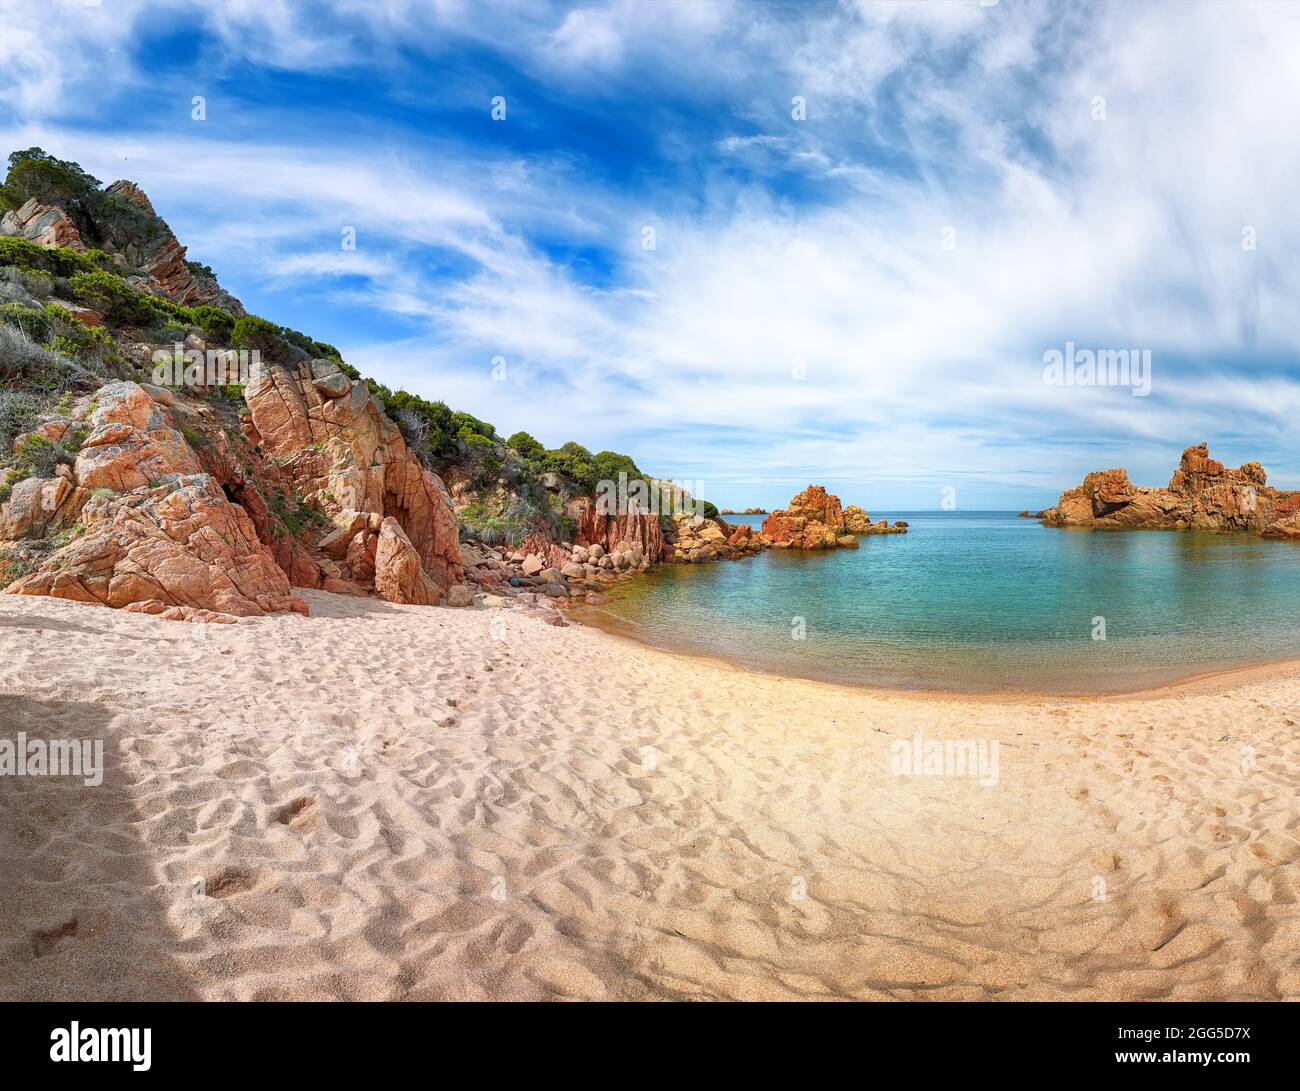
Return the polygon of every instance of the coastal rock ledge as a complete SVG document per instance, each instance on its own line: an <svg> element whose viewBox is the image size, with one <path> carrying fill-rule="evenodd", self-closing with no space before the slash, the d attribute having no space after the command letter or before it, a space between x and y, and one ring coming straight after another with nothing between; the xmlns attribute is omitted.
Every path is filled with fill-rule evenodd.
<svg viewBox="0 0 1300 1091"><path fill-rule="evenodd" d="M763 522L761 532L774 548L793 548L811 550L858 547L856 535L906 533L909 524L898 520L891 526L886 519L873 524L865 510L854 505L842 509L840 499L821 486L812 485L794 497L787 508L773 511Z"/></svg>
<svg viewBox="0 0 1300 1091"><path fill-rule="evenodd" d="M1168 487L1144 488L1132 484L1125 469L1110 469L1087 474L1082 485L1063 493L1057 505L1040 513L1043 525L1061 527L1113 527L1135 529L1199 530L1249 533L1268 537L1300 539L1300 491L1282 491L1267 485L1267 474L1257 460L1233 469L1210 457L1206 442L1186 449Z"/></svg>

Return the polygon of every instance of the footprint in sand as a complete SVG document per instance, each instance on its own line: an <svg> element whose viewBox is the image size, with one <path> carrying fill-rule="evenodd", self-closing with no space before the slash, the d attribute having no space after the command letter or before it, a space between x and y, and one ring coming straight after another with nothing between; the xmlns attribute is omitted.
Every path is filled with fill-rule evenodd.
<svg viewBox="0 0 1300 1091"><path fill-rule="evenodd" d="M57 947L63 939L77 936L78 918L74 918L50 930L35 930L31 935L32 946L35 957L39 958L45 956Z"/></svg>
<svg viewBox="0 0 1300 1091"><path fill-rule="evenodd" d="M252 890L256 884L257 874L247 869L236 867L226 867L207 880L205 889L208 897L222 899Z"/></svg>
<svg viewBox="0 0 1300 1091"><path fill-rule="evenodd" d="M278 808L274 813L274 817L277 822L297 830L307 830L314 827L316 814L316 798L312 796L304 796L296 799Z"/></svg>

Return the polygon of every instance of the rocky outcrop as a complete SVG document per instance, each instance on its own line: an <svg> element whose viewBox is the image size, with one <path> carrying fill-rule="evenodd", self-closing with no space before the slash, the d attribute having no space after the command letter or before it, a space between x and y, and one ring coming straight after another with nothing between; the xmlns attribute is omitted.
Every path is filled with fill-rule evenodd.
<svg viewBox="0 0 1300 1091"><path fill-rule="evenodd" d="M379 534L384 520L392 517L405 533L420 560L426 577L444 593L464 576L458 540L459 528L450 498L440 479L423 467L362 381L350 381L333 362L316 360L295 364L267 364L244 391L250 414L249 433L252 442L273 457L306 505L325 516L331 526L317 542L318 548L342 566L346 578L365 588L374 585Z"/></svg>
<svg viewBox="0 0 1300 1091"><path fill-rule="evenodd" d="M42 204L32 197L18 209L6 212L0 220L0 235L22 238L41 246L69 248L78 251L84 250L79 230L71 218L60 208Z"/></svg>
<svg viewBox="0 0 1300 1091"><path fill-rule="evenodd" d="M185 306L215 305L238 318L246 313L240 302L220 287L214 277L206 272L196 274L186 262L186 248L181 245L165 221L158 216L145 193L134 182L119 180L108 186L99 200L91 203L88 212L102 241L102 246L118 263L136 273L127 279L139 287L168 297Z"/></svg>
<svg viewBox="0 0 1300 1091"><path fill-rule="evenodd" d="M702 514L674 513L670 533L671 559L678 563L704 563L720 560L733 560L760 552L768 547L768 540L747 525L732 526L719 519L710 519Z"/></svg>
<svg viewBox="0 0 1300 1091"><path fill-rule="evenodd" d="M536 531L527 536L520 545L518 550L525 558L534 557L541 568L561 567L571 559L572 548L553 541L548 532ZM591 539L584 543L580 534L578 542L588 545L594 544Z"/></svg>
<svg viewBox="0 0 1300 1091"><path fill-rule="evenodd" d="M1190 529L1261 534L1270 537L1300 537L1300 492L1287 492L1268 486L1264 468L1255 460L1232 470L1209 456L1207 444L1202 443L1184 450L1179 467L1165 488L1135 487L1124 468L1089 473L1081 485L1062 494L1058 504L1039 513L1044 525L1063 527L1114 527L1140 529Z"/></svg>
<svg viewBox="0 0 1300 1091"><path fill-rule="evenodd" d="M668 551L659 516L633 511L605 513L600 503L591 502L585 504L576 514L576 543L585 546L600 545L605 551L611 551L617 544L625 542L636 546L640 554L654 563L666 558Z"/></svg>
<svg viewBox="0 0 1300 1091"><path fill-rule="evenodd" d="M419 554L396 519L387 516L383 521L379 530L374 565L374 582L377 596L393 603L420 605L436 605L443 597L444 589L432 581L426 574Z"/></svg>
<svg viewBox="0 0 1300 1091"><path fill-rule="evenodd" d="M900 520L891 525L883 519L873 523L866 511L854 504L843 509L846 534L853 536L880 534L907 533L908 523ZM856 548L858 544L856 540L850 548Z"/></svg>
<svg viewBox="0 0 1300 1091"><path fill-rule="evenodd" d="M839 498L829 493L821 486L810 485L805 491L796 495L786 509L773 511L762 524L762 532L775 548L793 548L813 550L833 548L857 548L856 535L907 532L907 523L899 521L891 527L885 519L872 525L866 512L856 505L842 510Z"/></svg>
<svg viewBox="0 0 1300 1091"><path fill-rule="evenodd" d="M245 509L231 501L219 481L202 467L189 441L176 427L170 411L133 382L107 384L97 393L85 436L72 467L58 466L53 477L21 480L0 510L0 530L6 550L34 569L7 587L10 593L58 597L190 619L214 614L252 616L307 607L292 595L289 580L259 536ZM65 438L70 426L59 421L38 430L48 438ZM44 549L54 532L66 533L68 541Z"/></svg>
<svg viewBox="0 0 1300 1091"><path fill-rule="evenodd" d="M85 252L87 236L127 272L126 281L139 289L167 297L185 306L214 305L237 317L247 314L240 301L222 288L210 272L186 263L186 252L164 220L158 216L147 196L135 183L119 179L76 210L77 221L64 208L40 203L34 198L0 218L0 235L21 237L39 245Z"/></svg>
<svg viewBox="0 0 1300 1091"><path fill-rule="evenodd" d="M260 542L246 512L230 502L209 474L181 475L154 487L140 488L124 496L92 495L79 515L85 533L48 557L38 570L9 586L8 593L47 596L159 614L178 620L202 619L214 614L244 617L291 610L307 613L306 604L292 595L287 577Z"/></svg>
<svg viewBox="0 0 1300 1091"><path fill-rule="evenodd" d="M333 364L278 367L249 385L244 435L207 402L130 382L109 383L94 396L74 463L18 482L0 510L0 547L22 575L7 589L16 594L44 594L189 618L202 611L242 617L306 607L289 589L299 585L360 595L372 590L391 601L425 605L442 602L463 577L456 520L440 481L421 466L361 383L352 384ZM37 431L50 442L68 441L72 423L54 420Z"/></svg>

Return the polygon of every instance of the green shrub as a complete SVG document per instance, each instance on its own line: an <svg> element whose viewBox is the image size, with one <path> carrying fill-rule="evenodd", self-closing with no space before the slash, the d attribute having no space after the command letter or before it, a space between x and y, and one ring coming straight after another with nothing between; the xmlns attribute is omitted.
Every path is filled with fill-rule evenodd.
<svg viewBox="0 0 1300 1091"><path fill-rule="evenodd" d="M118 275L99 269L77 273L70 277L68 283L74 299L85 306L103 313L107 319L122 325L148 326L171 319L179 320L187 326L192 325L190 311L172 302L132 288Z"/></svg>
<svg viewBox="0 0 1300 1091"><path fill-rule="evenodd" d="M52 204L62 207L77 206L99 190L100 183L77 164L55 158L38 147L12 152L8 158L9 171L5 181L6 191L20 204L34 197L43 204Z"/></svg>
<svg viewBox="0 0 1300 1091"><path fill-rule="evenodd" d="M30 394L9 390L0 390L0 463L8 461L15 438L32 429L40 421L41 406L38 400Z"/></svg>
<svg viewBox="0 0 1300 1091"><path fill-rule="evenodd" d="M223 344L230 343L236 322L232 316L218 308L208 305L202 305L191 309L194 325L202 329L208 340Z"/></svg>
<svg viewBox="0 0 1300 1091"><path fill-rule="evenodd" d="M460 412L453 412L452 417L453 426L458 436L463 430L471 433L491 439L495 438L496 434L494 426L482 421L468 413Z"/></svg>
<svg viewBox="0 0 1300 1091"><path fill-rule="evenodd" d="M546 451L541 461L541 466L544 472L556 473L573 481L583 493L591 493L600 479L592 462L590 453L581 445L571 442L559 449Z"/></svg>
<svg viewBox="0 0 1300 1091"><path fill-rule="evenodd" d="M404 435L409 432L408 441L414 450L436 469L458 450L457 432L452 411L441 401L431 402L405 391L389 392L383 400L389 410L401 415L400 425L405 420ZM412 442L410 436L416 436L416 442Z"/></svg>
<svg viewBox="0 0 1300 1091"><path fill-rule="evenodd" d="M43 344L49 340L51 335L49 317L44 310L25 306L16 303L0 304L0 322L20 328L32 341Z"/></svg>
<svg viewBox="0 0 1300 1091"><path fill-rule="evenodd" d="M544 446L528 433L521 431L511 436L506 442L507 446L514 449L524 460L540 461L546 452Z"/></svg>
<svg viewBox="0 0 1300 1091"><path fill-rule="evenodd" d="M99 267L86 255L67 248L45 248L22 238L5 236L0 238L0 265L16 266L23 269L40 271L67 278L79 272L93 272Z"/></svg>
<svg viewBox="0 0 1300 1091"><path fill-rule="evenodd" d="M280 327L260 317L249 315L237 319L234 323L231 336L231 342L235 347L257 351L265 361L282 363L291 362L298 355L282 335Z"/></svg>
<svg viewBox="0 0 1300 1091"><path fill-rule="evenodd" d="M70 453L61 445L41 435L31 435L22 441L15 450L16 459L14 465L24 477L52 477L57 466L61 464L70 464L72 460Z"/></svg>

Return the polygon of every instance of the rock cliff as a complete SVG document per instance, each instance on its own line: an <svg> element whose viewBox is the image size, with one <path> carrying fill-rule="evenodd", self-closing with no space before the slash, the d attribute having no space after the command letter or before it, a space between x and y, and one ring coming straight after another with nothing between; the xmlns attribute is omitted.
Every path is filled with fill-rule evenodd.
<svg viewBox="0 0 1300 1091"><path fill-rule="evenodd" d="M108 383L88 400L81 420L48 423L14 441L19 450L37 434L48 441L83 432L74 461L18 482L0 509L0 548L9 559L9 593L53 596L188 619L218 615L242 617L307 608L290 587L316 587L419 604L441 603L464 575L454 514L442 483L409 453L399 432L359 382L349 381L332 362L310 361L300 365L277 365L245 389L248 409L239 425L218 413L208 401L133 382Z"/></svg>

